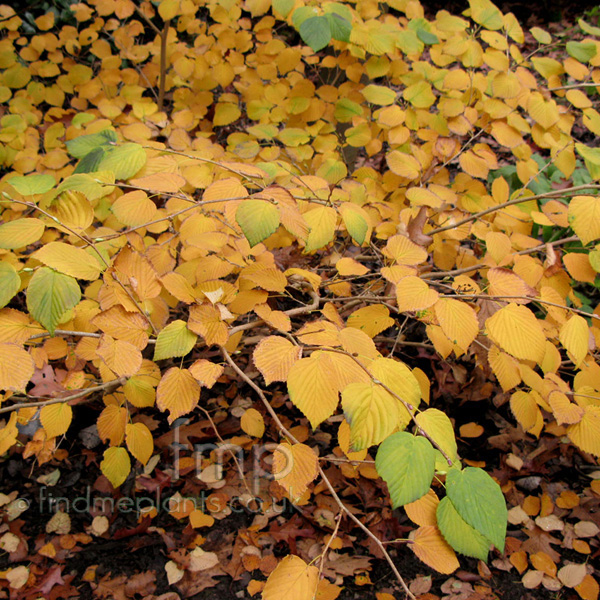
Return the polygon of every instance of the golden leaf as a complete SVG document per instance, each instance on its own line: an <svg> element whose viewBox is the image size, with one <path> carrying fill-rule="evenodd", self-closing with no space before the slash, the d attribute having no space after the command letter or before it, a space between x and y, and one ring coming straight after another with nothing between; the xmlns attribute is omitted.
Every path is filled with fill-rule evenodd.
<svg viewBox="0 0 600 600"><path fill-rule="evenodd" d="M317 567L311 565L307 565L300 557L293 555L289 555L282 560L268 578L262 593L262 600L313 600L319 581L319 571Z"/></svg>
<svg viewBox="0 0 600 600"><path fill-rule="evenodd" d="M156 390L156 403L158 408L163 411L169 410L168 422L171 423L177 418L192 411L199 401L200 393L200 386L189 370L176 367L172 367L164 373Z"/></svg>
<svg viewBox="0 0 600 600"><path fill-rule="evenodd" d="M454 551L441 534L437 527L432 525L429 525L420 527L410 533L409 538L412 542L408 546L416 555L423 562L440 573L449 574L453 572L460 566L458 560Z"/></svg>
<svg viewBox="0 0 600 600"><path fill-rule="evenodd" d="M302 354L302 349L294 345L285 338L277 336L269 336L262 339L256 347L253 353L253 359L256 366L264 377L266 385L270 385L273 381L286 381L290 370L293 364L301 358Z"/></svg>
<svg viewBox="0 0 600 600"><path fill-rule="evenodd" d="M306 491L309 485L316 477L318 473L318 456L310 447L303 444L290 444L286 442L278 445L274 452L273 459L273 474L275 481L284 488L293 502L296 502Z"/></svg>
<svg viewBox="0 0 600 600"><path fill-rule="evenodd" d="M154 443L152 434L146 425L140 422L136 423L127 423L125 430L125 439L128 451L145 466L152 454L154 447Z"/></svg>
<svg viewBox="0 0 600 600"><path fill-rule="evenodd" d="M40 411L40 420L48 438L60 436L66 433L72 421L73 413L71 406L65 402L43 406Z"/></svg>

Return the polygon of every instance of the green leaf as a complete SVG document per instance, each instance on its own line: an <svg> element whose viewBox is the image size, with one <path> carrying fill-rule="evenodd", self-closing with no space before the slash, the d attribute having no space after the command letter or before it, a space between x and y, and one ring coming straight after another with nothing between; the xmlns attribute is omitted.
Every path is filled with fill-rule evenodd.
<svg viewBox="0 0 600 600"><path fill-rule="evenodd" d="M261 200L245 200L239 206L236 213L236 221L242 230L250 245L252 247L263 241L277 230L280 222L280 216L278 208L273 204L269 202Z"/></svg>
<svg viewBox="0 0 600 600"><path fill-rule="evenodd" d="M127 143L120 146L111 148L107 151L105 156L100 163L97 170L113 171L116 179L120 179L124 180L133 177L145 164L147 159L145 151L140 144L132 143Z"/></svg>
<svg viewBox="0 0 600 600"><path fill-rule="evenodd" d="M187 327L186 322L179 320L175 320L163 328L157 336L153 360L160 360L168 358L179 357L184 356L190 352L196 343L197 339L197 335L190 331Z"/></svg>
<svg viewBox="0 0 600 600"><path fill-rule="evenodd" d="M292 22L295 28L299 30L299 29L303 22L312 17L318 15L316 7L302 6L297 8L292 15Z"/></svg>
<svg viewBox="0 0 600 600"><path fill-rule="evenodd" d="M103 147L96 147L86 154L79 162L73 172L73 174L83 174L98 171L100 165L106 153Z"/></svg>
<svg viewBox="0 0 600 600"><path fill-rule="evenodd" d="M595 43L590 43L570 41L566 43L566 49L568 54L575 59L583 63L587 62L596 55L597 50Z"/></svg>
<svg viewBox="0 0 600 600"><path fill-rule="evenodd" d="M92 134L80 136L66 142L67 149L70 155L76 158L82 158L97 147L114 145L117 141L116 133L112 129L107 129L100 132Z"/></svg>
<svg viewBox="0 0 600 600"><path fill-rule="evenodd" d="M24 196L28 196L38 194L44 194L53 188L56 183L54 177L48 174L33 174L26 176L19 176L11 178L8 182L19 193Z"/></svg>
<svg viewBox="0 0 600 600"><path fill-rule="evenodd" d="M4 262L0 262L0 309L6 306L19 290L21 284L21 280L15 268L11 264Z"/></svg>
<svg viewBox="0 0 600 600"><path fill-rule="evenodd" d="M417 36L423 43L427 45L431 45L439 43L438 37L434 34L424 29L416 29Z"/></svg>
<svg viewBox="0 0 600 600"><path fill-rule="evenodd" d="M336 2L331 2L323 5L322 7L325 14L336 14L346 20L350 22L352 21L352 11L347 5Z"/></svg>
<svg viewBox="0 0 600 600"><path fill-rule="evenodd" d="M335 103L334 116L337 121L341 123L351 122L354 116L359 116L363 114L363 107L359 104L347 98L342 98Z"/></svg>
<svg viewBox="0 0 600 600"><path fill-rule="evenodd" d="M272 5L273 10L281 15L281 17L285 19L290 13L294 6L295 2L294 0L273 0Z"/></svg>
<svg viewBox="0 0 600 600"><path fill-rule="evenodd" d="M600 148L593 148L581 143L575 143L576 152L584 159L585 165L589 173L594 180L600 179Z"/></svg>
<svg viewBox="0 0 600 600"><path fill-rule="evenodd" d="M507 523L507 510L505 500L499 485L482 469L473 467L467 467L463 470L451 469L446 475L446 489L447 495L463 520L493 543L502 553L504 549Z"/></svg>
<svg viewBox="0 0 600 600"><path fill-rule="evenodd" d="M36 271L31 279L27 289L27 306L30 314L52 334L65 313L77 305L81 298L81 291L77 282L73 277L59 273L49 267L42 267Z"/></svg>
<svg viewBox="0 0 600 600"><path fill-rule="evenodd" d="M315 16L307 19L300 25L299 32L302 40L316 52L326 47L331 40L332 36L331 28L328 19L323 16Z"/></svg>
<svg viewBox="0 0 600 600"><path fill-rule="evenodd" d="M352 28L352 24L347 20L338 14L336 13L329 13L324 16L328 21L330 26L331 36L335 39L339 41L349 42Z"/></svg>
<svg viewBox="0 0 600 600"><path fill-rule="evenodd" d="M414 501L425 495L429 490L434 474L435 456L433 446L426 438L405 432L398 432L388 437L381 443L376 456L376 469L380 476L386 481L392 502L393 509Z"/></svg>
<svg viewBox="0 0 600 600"><path fill-rule="evenodd" d="M490 544L488 540L462 519L449 498L445 497L439 503L436 514L438 527L443 536L453 549L462 554L483 560L487 562Z"/></svg>

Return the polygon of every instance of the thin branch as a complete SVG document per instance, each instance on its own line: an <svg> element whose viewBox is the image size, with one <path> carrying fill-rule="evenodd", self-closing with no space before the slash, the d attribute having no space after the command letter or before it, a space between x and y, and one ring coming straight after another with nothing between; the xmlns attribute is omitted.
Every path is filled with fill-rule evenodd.
<svg viewBox="0 0 600 600"><path fill-rule="evenodd" d="M26 402L14 404L8 407L0 408L0 414L10 412L24 408L41 407L54 404L63 403L67 403L77 399L82 398L98 391L102 391L112 387L118 387L122 385L127 381L127 377L121 377L117 379L100 385L87 388L78 392L62 398L51 398L36 402Z"/></svg>
<svg viewBox="0 0 600 600"><path fill-rule="evenodd" d="M167 42L170 23L170 19L167 19L164 23L163 29L160 33L160 76L159 81L158 104L159 113L163 111L166 80L167 60Z"/></svg>

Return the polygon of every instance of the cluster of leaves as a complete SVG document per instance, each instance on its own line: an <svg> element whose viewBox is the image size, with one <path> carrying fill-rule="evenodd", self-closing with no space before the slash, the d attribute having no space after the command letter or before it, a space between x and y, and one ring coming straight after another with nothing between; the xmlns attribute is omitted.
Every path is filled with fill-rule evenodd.
<svg viewBox="0 0 600 600"><path fill-rule="evenodd" d="M507 512L500 486L481 468L460 460L451 416L429 405L429 381L424 371L393 356L397 344L430 342L440 359L468 362L476 375L498 382L520 427L528 434L566 436L581 452L600 457L600 369L594 353L600 334L600 312L573 287L594 283L600 268L600 248L585 248L600 237L600 150L574 134L575 127L600 136L600 116L595 107L600 79L600 30L582 20L584 40L567 42L561 60L543 54L553 37L538 28L531 32L540 47L524 56L525 34L513 14L504 15L488 0L472 0L463 17L441 11L430 21L417 0L310 3L302 0L163 0L158 4L128 0L91 0L71 6L75 24L55 27L53 11L36 18L37 33L22 37L23 20L8 6L0 6L0 144L2 208L0 231L0 411L8 415L0 432L0 453L19 452L42 463L67 456L59 446L73 420L73 405L103 393L96 431L107 445L99 468L115 488L156 457L148 412L165 412L169 425L202 407L207 391L228 376L252 386L257 404L242 414L242 429L257 441L265 435L265 416L282 438L272 457L279 490L294 502L305 504L321 485L351 518L320 464L327 459L278 414L260 385L284 383L299 426L304 417L314 430L336 421L340 454L356 465L375 458L375 470L387 485L393 508L403 506L418 528L410 535L410 547L421 560L444 574L460 566L454 551L486 561L491 545L504 552ZM275 567L262 591L264 599L313 597L323 570L292 555ZM51 392L39 394L40 374L50 366L57 377ZM38 422L30 440L20 441L20 430ZM243 371L250 353L257 372ZM397 327L396 340L381 335ZM413 338L403 337L408 322Z"/></svg>

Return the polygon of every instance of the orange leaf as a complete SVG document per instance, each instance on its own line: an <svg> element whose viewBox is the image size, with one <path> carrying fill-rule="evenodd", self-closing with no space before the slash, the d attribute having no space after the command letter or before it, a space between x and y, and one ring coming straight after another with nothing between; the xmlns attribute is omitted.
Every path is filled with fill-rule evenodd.
<svg viewBox="0 0 600 600"><path fill-rule="evenodd" d="M172 367L162 377L156 391L156 403L159 410L169 410L168 422L171 423L177 418L192 411L197 404L200 396L200 386L189 370L176 367Z"/></svg>
<svg viewBox="0 0 600 600"><path fill-rule="evenodd" d="M419 559L437 571L444 574L449 574L453 572L460 566L454 550L450 546L444 539L436 526L428 525L411 532L409 536L412 542L409 546Z"/></svg>

